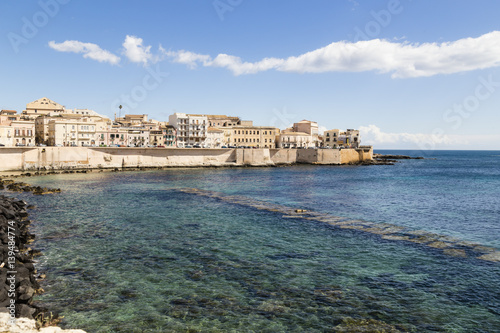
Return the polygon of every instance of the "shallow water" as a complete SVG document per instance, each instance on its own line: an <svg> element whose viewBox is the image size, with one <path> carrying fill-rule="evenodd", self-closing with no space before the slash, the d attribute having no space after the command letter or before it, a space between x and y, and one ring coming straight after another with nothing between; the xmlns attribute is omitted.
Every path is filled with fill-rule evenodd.
<svg viewBox="0 0 500 333"><path fill-rule="evenodd" d="M81 328L91 332L245 331L292 332L321 332L345 325L347 318L377 320L402 331L423 332L500 332L500 264L447 255L441 250L406 242L384 240L378 235L338 228L316 221L283 217L283 213L267 211L183 192L177 189L191 187L354 219L387 223L452 236L458 239L500 249L500 157L498 152L434 152L434 159L404 161L394 166L348 167L330 166L299 166L283 168L193 169L172 169L161 171L57 175L27 179L32 184L63 188L63 194L25 198L39 207L31 212L38 239L34 245L45 253L39 265L47 273L42 300L48 307L65 315L65 326Z"/></svg>

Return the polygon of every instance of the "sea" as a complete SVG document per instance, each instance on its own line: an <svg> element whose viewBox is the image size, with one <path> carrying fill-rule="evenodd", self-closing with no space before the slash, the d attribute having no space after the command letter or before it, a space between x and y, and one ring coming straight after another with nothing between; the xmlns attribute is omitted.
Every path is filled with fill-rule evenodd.
<svg viewBox="0 0 500 333"><path fill-rule="evenodd" d="M488 252L500 250L500 151L398 151L376 151L376 153L420 156L425 159L402 160L394 165L355 166L330 166L300 165L284 167L178 168L158 170L49 175L22 179L30 184L62 189L62 193L40 196L15 194L37 207L29 211L36 242L32 245L43 252L37 263L38 271L47 274L42 286L46 292L36 300L64 317L61 327L82 329L88 332L500 332L500 262L482 259L471 248L478 247ZM444 248L383 235L283 213L283 209L302 210L341 221L360 221L369 225L383 225L454 242L460 250L448 251Z"/></svg>

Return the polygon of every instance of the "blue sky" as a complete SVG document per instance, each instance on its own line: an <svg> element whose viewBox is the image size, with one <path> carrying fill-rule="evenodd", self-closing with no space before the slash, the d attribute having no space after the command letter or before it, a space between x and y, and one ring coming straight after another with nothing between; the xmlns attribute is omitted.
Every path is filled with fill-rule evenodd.
<svg viewBox="0 0 500 333"><path fill-rule="evenodd" d="M165 120L174 112L236 115L260 125L273 125L283 129L292 123L304 119L317 121L322 129L361 128L362 142L381 148L433 149L500 149L500 19L500 1L427 1L405 0L375 1L219 0L201 1L53 0L27 1L3 0L0 4L1 91L0 108L22 111L27 103L45 96L70 108L88 108L110 117L123 105L122 113L149 114L152 119Z"/></svg>

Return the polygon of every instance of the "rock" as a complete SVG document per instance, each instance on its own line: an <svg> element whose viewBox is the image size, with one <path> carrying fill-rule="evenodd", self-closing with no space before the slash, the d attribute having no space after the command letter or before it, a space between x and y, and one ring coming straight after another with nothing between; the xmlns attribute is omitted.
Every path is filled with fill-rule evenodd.
<svg viewBox="0 0 500 333"><path fill-rule="evenodd" d="M20 317L26 318L33 319L33 314L34 314L36 310L25 304L16 304L16 314Z"/></svg>
<svg viewBox="0 0 500 333"><path fill-rule="evenodd" d="M344 318L341 323L333 328L333 332L351 333L364 332L369 332L378 333L376 332L385 333L397 333L401 332L393 326L373 319L362 319L348 318Z"/></svg>

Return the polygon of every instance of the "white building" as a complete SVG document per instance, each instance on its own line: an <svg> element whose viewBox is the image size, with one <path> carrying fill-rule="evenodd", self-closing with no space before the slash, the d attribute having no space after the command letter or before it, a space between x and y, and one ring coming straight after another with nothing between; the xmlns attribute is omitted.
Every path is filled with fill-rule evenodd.
<svg viewBox="0 0 500 333"><path fill-rule="evenodd" d="M205 148L206 143L208 124L208 120L206 115L200 115L179 113L175 113L169 116L169 124L175 127L177 131L177 147L184 147L187 145L199 145Z"/></svg>
<svg viewBox="0 0 500 333"><path fill-rule="evenodd" d="M313 136L307 133L303 132L295 132L289 129L281 132L279 136L278 145L276 145L280 148L304 148L315 147L315 143L313 140Z"/></svg>

